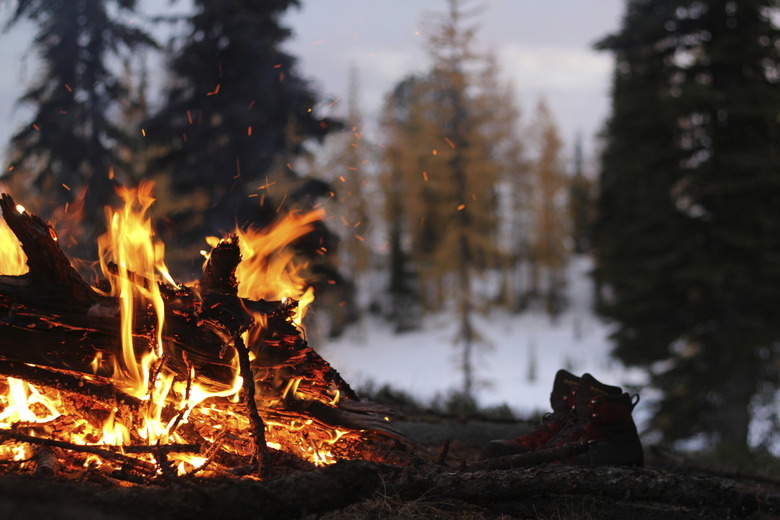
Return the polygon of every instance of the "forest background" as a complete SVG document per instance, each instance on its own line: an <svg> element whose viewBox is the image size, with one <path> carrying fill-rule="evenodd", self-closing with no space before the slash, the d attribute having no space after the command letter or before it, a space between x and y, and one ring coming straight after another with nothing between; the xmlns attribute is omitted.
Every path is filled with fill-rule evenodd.
<svg viewBox="0 0 780 520"><path fill-rule="evenodd" d="M521 66L506 69L507 57L484 43L480 20L492 7L464 1L441 2L407 31L423 52L411 70L402 70L390 87L364 109L363 76L359 62L340 72L347 86L338 99L318 90L288 45L295 1L174 4L169 12L146 13L133 0L62 2L6 0L9 28L34 33L18 124L12 130L2 180L28 207L57 222L66 209L82 205L87 211L64 245L85 260L102 225L100 208L113 201L114 186L156 180L158 233L169 249L168 263L181 277L194 270L203 237L249 223L262 227L284 214L324 206L329 218L298 243L319 295L315 314L333 336L370 313L384 318L400 333L419 328L427 316L446 314L458 325L454 340L465 402L475 395L474 359L486 346L479 315L498 307L512 314L543 310L553 321L566 310L566 272L574 257L593 257L597 309L615 324L615 352L621 361L642 369L659 395L648 427L670 442L704 437L726 453L749 450L748 432L758 413L771 424L778 383L778 338L770 310L780 308L769 287L777 287L777 212L770 197L778 187L776 2L627 1L620 24L596 36L604 56L614 55L610 113L605 123L543 90L520 106L512 73L535 75ZM574 91L588 87L587 76L561 78ZM556 98L568 130L563 134L549 100ZM398 62L378 59L374 62L395 70ZM550 69L543 53L538 70ZM603 128L600 141L591 141L597 128ZM327 49L328 39L311 44Z"/></svg>

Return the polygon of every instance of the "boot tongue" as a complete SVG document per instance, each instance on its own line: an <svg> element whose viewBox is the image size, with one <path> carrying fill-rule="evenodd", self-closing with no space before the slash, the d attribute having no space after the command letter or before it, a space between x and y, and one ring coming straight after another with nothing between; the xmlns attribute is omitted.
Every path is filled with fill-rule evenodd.
<svg viewBox="0 0 780 520"><path fill-rule="evenodd" d="M564 412L570 409L573 403L571 402L573 392L580 386L580 378L561 368L557 373L554 382L552 391L550 395L550 402L554 412Z"/></svg>
<svg viewBox="0 0 780 520"><path fill-rule="evenodd" d="M590 417L590 412L589 407L592 399L607 395L621 395L623 390L619 387L603 384L587 373L582 376L576 394L576 399L575 404L577 415L581 417Z"/></svg>

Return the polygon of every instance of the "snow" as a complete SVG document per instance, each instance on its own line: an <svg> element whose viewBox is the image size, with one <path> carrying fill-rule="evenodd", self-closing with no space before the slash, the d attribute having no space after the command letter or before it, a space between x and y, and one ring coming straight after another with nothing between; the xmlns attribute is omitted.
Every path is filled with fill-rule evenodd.
<svg viewBox="0 0 780 520"><path fill-rule="evenodd" d="M567 289L570 305L556 320L540 310L530 310L520 314L497 311L474 318L478 332L488 340L489 347L481 350L476 358L477 399L481 407L506 404L520 414L549 410L549 396L555 374L561 367L580 375L587 372L606 384L619 385L642 385L647 378L641 371L626 368L610 357L609 326L592 312L592 284L587 274L591 267L591 260L578 256L571 264ZM318 345L317 350L353 386L358 388L369 381L379 385L387 384L425 401L462 387L462 375L458 368L458 350L454 343L456 324L451 314L439 314L425 319L421 330L396 335L391 325L375 317L368 317L341 336Z"/></svg>

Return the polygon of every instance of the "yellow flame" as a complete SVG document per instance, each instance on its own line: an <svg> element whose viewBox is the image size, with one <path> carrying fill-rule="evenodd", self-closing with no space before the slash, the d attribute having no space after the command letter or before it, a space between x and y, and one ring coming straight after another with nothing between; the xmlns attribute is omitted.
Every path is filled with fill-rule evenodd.
<svg viewBox="0 0 780 520"><path fill-rule="evenodd" d="M14 275L16 276L24 274L29 270L26 263L27 258L22 249L19 241L8 226L4 219L0 219L0 274L7 275Z"/></svg>
<svg viewBox="0 0 780 520"><path fill-rule="evenodd" d="M154 239L150 218L146 214L155 200L151 195L153 183L141 183L137 189L121 189L119 193L124 201L124 207L117 211L107 208L108 231L98 239L101 269L111 284L111 295L117 297L120 303L122 356L116 365L113 378L119 388L138 398L147 398L156 382L149 382L151 364L160 358L163 350L162 339L164 320L164 305L157 281L157 271L167 272L163 262L163 245ZM149 348L142 347L141 361L137 361L133 328L134 308L137 295L141 302L151 302L156 316L156 342ZM115 271L109 266L110 262L115 266Z"/></svg>
<svg viewBox="0 0 780 520"><path fill-rule="evenodd" d="M4 406L0 418L0 426L9 427L17 422L38 423L48 422L61 415L57 408L61 403L47 399L33 386L22 380L8 377L7 380L8 390L5 396L0 401ZM30 408L37 404L41 406L35 407L36 411Z"/></svg>

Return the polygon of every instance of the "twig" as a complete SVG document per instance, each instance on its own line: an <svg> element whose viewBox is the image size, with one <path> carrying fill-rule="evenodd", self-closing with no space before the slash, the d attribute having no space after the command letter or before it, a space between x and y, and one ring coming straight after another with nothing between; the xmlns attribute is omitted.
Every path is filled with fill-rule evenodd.
<svg viewBox="0 0 780 520"><path fill-rule="evenodd" d="M469 463L467 466L469 470L495 470L525 467L554 462L563 462L580 454L588 451L593 441L578 441L560 446L528 453L500 457Z"/></svg>
<svg viewBox="0 0 780 520"><path fill-rule="evenodd" d="M95 454L105 459L117 461L153 473L156 469L154 464L131 457L112 450L116 449L131 453L142 453L191 452L199 452L201 447L192 445L133 446L121 446L113 447L109 446L81 445L45 438L31 436L7 429L0 429L0 437L6 437L17 441L44 446L60 448L79 452Z"/></svg>
<svg viewBox="0 0 780 520"><path fill-rule="evenodd" d="M255 398L255 386L254 377L251 369L249 355L249 350L244 343L242 338L238 336L235 341L234 344L238 354L240 366L240 372L243 379L243 388L245 392L246 404L249 417L252 427L256 461L259 476L267 476L268 472L266 465L266 452L265 425L259 414Z"/></svg>
<svg viewBox="0 0 780 520"><path fill-rule="evenodd" d="M450 439L445 439L442 443L442 445L438 456L436 462L437 465L444 465L447 456L449 452L450 444Z"/></svg>

